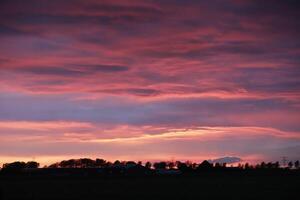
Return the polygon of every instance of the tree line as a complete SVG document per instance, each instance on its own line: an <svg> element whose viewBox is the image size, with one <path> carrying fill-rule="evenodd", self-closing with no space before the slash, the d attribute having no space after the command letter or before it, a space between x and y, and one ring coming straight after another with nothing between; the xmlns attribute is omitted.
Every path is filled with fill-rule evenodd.
<svg viewBox="0 0 300 200"><path fill-rule="evenodd" d="M211 163L206 160L200 163L197 163L188 161L184 162L178 161L170 161L152 162L154 163L148 162L142 163L141 161L137 162L133 161L121 161L117 160L112 162L102 159L96 158L98 159L80 158L82 159L73 159L65 160L42 167L45 168L128 168L139 167L147 169L156 170L172 170L187 171L191 171L199 169L220 169L233 168L246 170L257 169L298 169L299 171L300 167L299 160L294 162L290 161L286 166L281 166L279 162L261 162L260 164L252 165L248 163L243 164L239 164L235 167L229 166L225 163ZM2 170L13 169L36 169L40 167L40 163L33 161L25 162L19 161L3 164Z"/></svg>

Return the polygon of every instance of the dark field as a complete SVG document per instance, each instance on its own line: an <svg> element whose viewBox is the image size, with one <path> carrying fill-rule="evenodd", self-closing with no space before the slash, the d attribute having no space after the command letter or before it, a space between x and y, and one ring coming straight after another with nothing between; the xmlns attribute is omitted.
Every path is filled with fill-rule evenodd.
<svg viewBox="0 0 300 200"><path fill-rule="evenodd" d="M254 173L236 172L234 173L208 173L171 176L161 176L161 175L126 177L122 176L114 177L10 177L6 176L1 178L0 182L2 199L99 199L213 199L296 199L300 199L299 193L300 189L300 177L299 173L289 172L275 173Z"/></svg>

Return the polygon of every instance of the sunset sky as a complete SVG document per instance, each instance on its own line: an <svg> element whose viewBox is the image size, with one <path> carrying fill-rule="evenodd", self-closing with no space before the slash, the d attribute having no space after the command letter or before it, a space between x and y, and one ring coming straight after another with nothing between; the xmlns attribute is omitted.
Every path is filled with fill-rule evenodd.
<svg viewBox="0 0 300 200"><path fill-rule="evenodd" d="M234 156L253 163L263 161L280 161L284 155L289 160L300 159L300 1L294 0L112 0L0 0L0 163L18 160L34 160L46 164L64 159L86 157L94 158L98 157L110 160L188 160L198 161L228 156Z"/></svg>

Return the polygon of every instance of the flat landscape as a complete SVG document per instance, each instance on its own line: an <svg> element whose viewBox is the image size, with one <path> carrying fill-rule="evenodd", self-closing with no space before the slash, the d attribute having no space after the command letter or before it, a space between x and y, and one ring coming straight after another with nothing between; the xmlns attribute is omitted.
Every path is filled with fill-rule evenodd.
<svg viewBox="0 0 300 200"><path fill-rule="evenodd" d="M2 199L212 199L298 199L300 186L300 173L299 172L284 172L276 173L264 172L260 173L242 172L211 173L211 172L197 174L179 175L162 175L140 176L110 176L103 177L99 176L73 177L23 177L11 176L1 177L0 182Z"/></svg>

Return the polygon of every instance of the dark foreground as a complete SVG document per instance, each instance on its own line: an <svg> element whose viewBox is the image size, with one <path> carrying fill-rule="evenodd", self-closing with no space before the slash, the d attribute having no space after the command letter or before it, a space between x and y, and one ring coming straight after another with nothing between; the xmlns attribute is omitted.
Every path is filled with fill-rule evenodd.
<svg viewBox="0 0 300 200"><path fill-rule="evenodd" d="M299 172L293 172L292 171L275 173L263 172L206 172L195 174L165 175L131 176L76 176L61 177L45 176L0 176L0 184L2 199L78 199L172 199L300 199L300 176Z"/></svg>

